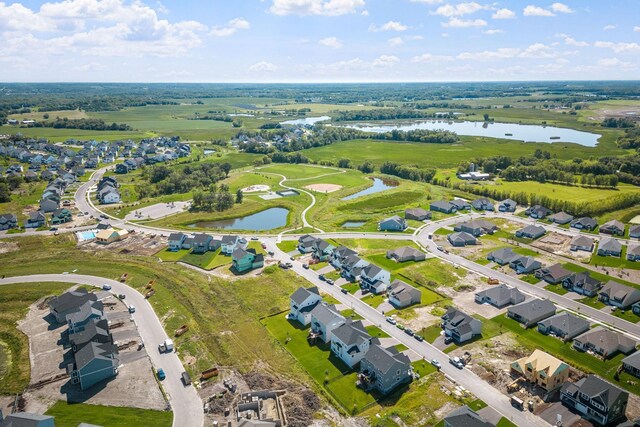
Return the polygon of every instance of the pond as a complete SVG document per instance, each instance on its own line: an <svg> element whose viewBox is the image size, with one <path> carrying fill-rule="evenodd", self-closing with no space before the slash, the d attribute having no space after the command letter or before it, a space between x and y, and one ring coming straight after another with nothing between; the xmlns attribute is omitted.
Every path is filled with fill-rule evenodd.
<svg viewBox="0 0 640 427"><path fill-rule="evenodd" d="M203 151L204 155L208 155L212 154L216 152L216 150L210 149L204 149Z"/></svg>
<svg viewBox="0 0 640 427"><path fill-rule="evenodd" d="M418 129L435 130L439 129L453 131L460 135L487 137L517 140L528 142L542 142L546 143L557 142L564 142L575 143L589 147L595 147L601 135L572 129L538 125L526 125L511 123L489 123L466 121L431 120L404 124L384 125L359 124L345 126L363 131L380 133L395 130L409 131Z"/></svg>
<svg viewBox="0 0 640 427"><path fill-rule="evenodd" d="M276 207L272 208L243 217L212 221L203 221L187 225L193 228L206 228L232 230L241 230L262 231L269 230L285 226L287 223L288 209Z"/></svg>
<svg viewBox="0 0 640 427"><path fill-rule="evenodd" d="M348 201L346 200L351 200L367 195L376 193L390 189L395 187L395 185L390 185L386 183L381 179L377 178L373 178L373 184L372 186L358 192L342 198L341 200Z"/></svg>
<svg viewBox="0 0 640 427"><path fill-rule="evenodd" d="M322 116L318 117L308 117L300 119L290 120L279 123L282 125L313 125L317 123L317 122L326 121L332 119L328 116Z"/></svg>
<svg viewBox="0 0 640 427"><path fill-rule="evenodd" d="M366 224L366 221L346 221L340 226L343 228L358 228Z"/></svg>

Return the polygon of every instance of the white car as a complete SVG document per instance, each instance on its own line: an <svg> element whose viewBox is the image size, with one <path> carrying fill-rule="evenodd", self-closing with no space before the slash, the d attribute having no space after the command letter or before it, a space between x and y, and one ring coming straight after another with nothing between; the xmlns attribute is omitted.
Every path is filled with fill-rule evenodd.
<svg viewBox="0 0 640 427"><path fill-rule="evenodd" d="M395 319L392 317L388 317L387 316L386 321L389 323L393 325L395 325L397 323Z"/></svg>
<svg viewBox="0 0 640 427"><path fill-rule="evenodd" d="M136 309L135 310L135 306L131 305L128 309L129 313L135 313Z"/></svg>
<svg viewBox="0 0 640 427"><path fill-rule="evenodd" d="M108 291L112 289L112 286L108 284L104 284L102 287L102 288L104 291Z"/></svg>

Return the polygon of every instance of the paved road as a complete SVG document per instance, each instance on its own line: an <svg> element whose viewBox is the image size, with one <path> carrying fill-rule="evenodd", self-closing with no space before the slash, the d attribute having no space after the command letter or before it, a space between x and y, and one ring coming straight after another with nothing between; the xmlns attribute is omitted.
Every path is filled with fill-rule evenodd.
<svg viewBox="0 0 640 427"><path fill-rule="evenodd" d="M448 356L429 343L417 341L386 321L385 316L375 309L350 294L343 294L340 287L329 285L325 282L319 280L317 272L304 269L301 262L293 261L293 271L320 289L325 293L330 295L347 307L351 308L358 314L373 324L378 326L392 337L427 360L436 359L442 363L442 372L458 384L484 401L490 406L520 427L535 426L549 426L544 420L526 411L520 411L511 406L509 398L491 386L468 369L461 369L456 368L448 362ZM268 250L273 250L276 259L285 262L289 261L289 255L279 249L273 241L269 240L267 244Z"/></svg>
<svg viewBox="0 0 640 427"><path fill-rule="evenodd" d="M95 276L72 274L40 274L35 275L11 277L0 279L0 285L15 283L56 282L87 284L101 287L104 283L111 285L113 294L126 294L125 302L136 307L136 312L133 316L140 335L147 347L147 351L154 367L163 369L168 376L162 383L173 411L173 427L185 427L204 426L204 416L201 399L193 386L184 387L179 377L184 370L177 353L170 353L160 354L157 349L158 344L169 338L152 307L142 294L125 284L116 281Z"/></svg>

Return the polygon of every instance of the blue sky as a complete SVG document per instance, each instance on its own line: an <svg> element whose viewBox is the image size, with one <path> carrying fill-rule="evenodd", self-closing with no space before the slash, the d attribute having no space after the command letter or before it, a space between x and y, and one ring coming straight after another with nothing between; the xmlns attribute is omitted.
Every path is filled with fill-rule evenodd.
<svg viewBox="0 0 640 427"><path fill-rule="evenodd" d="M0 1L0 81L229 82L371 82L394 81L460 81L594 79L637 79L640 66L640 0L595 1L575 0L560 2L537 0L487 2L478 1L420 0L89 0L34 1L24 0L19 2Z"/></svg>

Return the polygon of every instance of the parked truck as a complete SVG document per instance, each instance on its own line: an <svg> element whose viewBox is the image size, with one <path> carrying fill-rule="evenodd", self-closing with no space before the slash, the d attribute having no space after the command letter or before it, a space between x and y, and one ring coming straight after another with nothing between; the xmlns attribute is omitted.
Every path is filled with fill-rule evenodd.
<svg viewBox="0 0 640 427"><path fill-rule="evenodd" d="M174 347L173 341L171 339L167 339L162 343L158 346L158 348L160 353L171 352L173 351Z"/></svg>

